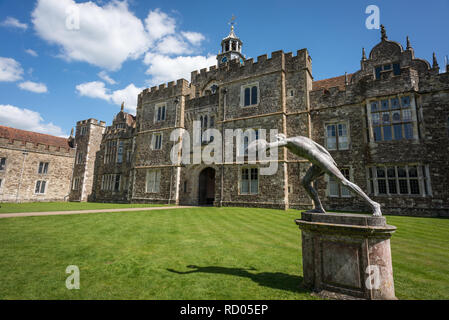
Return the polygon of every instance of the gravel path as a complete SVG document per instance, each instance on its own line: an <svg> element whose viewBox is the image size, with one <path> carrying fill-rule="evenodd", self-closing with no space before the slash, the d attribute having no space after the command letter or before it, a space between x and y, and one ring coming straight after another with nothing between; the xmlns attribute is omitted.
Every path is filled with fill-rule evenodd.
<svg viewBox="0 0 449 320"><path fill-rule="evenodd" d="M38 216L61 215L68 215L79 214L96 213L117 212L140 211L162 210L166 210L188 208L195 208L192 206L167 206L163 207L132 208L112 209L105 209L87 210L65 211L38 212L9 213L0 214L0 218L26 217L33 216Z"/></svg>

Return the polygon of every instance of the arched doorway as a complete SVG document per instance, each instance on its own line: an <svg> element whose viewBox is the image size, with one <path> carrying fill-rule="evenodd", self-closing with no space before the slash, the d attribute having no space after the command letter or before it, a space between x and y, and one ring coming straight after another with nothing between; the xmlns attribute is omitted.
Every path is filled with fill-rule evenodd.
<svg viewBox="0 0 449 320"><path fill-rule="evenodd" d="M199 178L199 197L198 201L199 205L213 205L215 197L215 171L212 167L208 167L201 171Z"/></svg>

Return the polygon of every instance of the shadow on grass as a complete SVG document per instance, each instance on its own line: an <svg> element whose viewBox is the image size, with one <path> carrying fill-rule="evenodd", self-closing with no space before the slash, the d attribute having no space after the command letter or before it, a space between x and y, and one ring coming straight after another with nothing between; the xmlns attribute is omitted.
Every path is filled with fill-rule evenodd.
<svg viewBox="0 0 449 320"><path fill-rule="evenodd" d="M201 273L222 274L243 277L248 278L262 286L280 290L285 290L297 293L311 293L311 291L303 287L303 277L299 276L296 276L278 272L270 272L252 273L247 270L256 271L258 270L254 268L243 269L245 268L233 268L214 266L201 267L192 265L186 267L194 270L187 271L178 271L171 269L167 269L167 271L181 275L185 275L195 273Z"/></svg>

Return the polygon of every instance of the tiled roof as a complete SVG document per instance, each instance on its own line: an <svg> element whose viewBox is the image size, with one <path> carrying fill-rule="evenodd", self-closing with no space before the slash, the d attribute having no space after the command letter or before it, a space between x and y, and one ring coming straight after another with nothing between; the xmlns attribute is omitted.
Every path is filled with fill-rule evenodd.
<svg viewBox="0 0 449 320"><path fill-rule="evenodd" d="M16 140L26 142L31 142L35 144L41 144L49 146L59 147L68 149L70 147L67 138L63 138L50 135L27 131L9 127L3 126L0 125L0 138L5 138L11 141Z"/></svg>
<svg viewBox="0 0 449 320"><path fill-rule="evenodd" d="M340 76L336 77L322 80L314 81L312 90L315 91L315 90L328 89L332 87L338 87L343 90L344 90L345 86L345 75ZM348 82L350 82L353 74L347 74Z"/></svg>

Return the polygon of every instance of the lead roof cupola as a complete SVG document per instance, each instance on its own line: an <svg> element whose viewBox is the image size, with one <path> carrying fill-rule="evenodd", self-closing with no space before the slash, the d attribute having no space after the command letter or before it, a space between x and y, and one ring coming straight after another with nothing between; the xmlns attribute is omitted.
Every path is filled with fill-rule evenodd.
<svg viewBox="0 0 449 320"><path fill-rule="evenodd" d="M238 59L242 65L244 62L244 57L242 51L243 42L239 39L235 33L234 29L235 21L235 17L233 16L230 23L231 24L231 28L230 32L227 37L224 38L221 42L221 52L217 56L218 66L232 60Z"/></svg>

